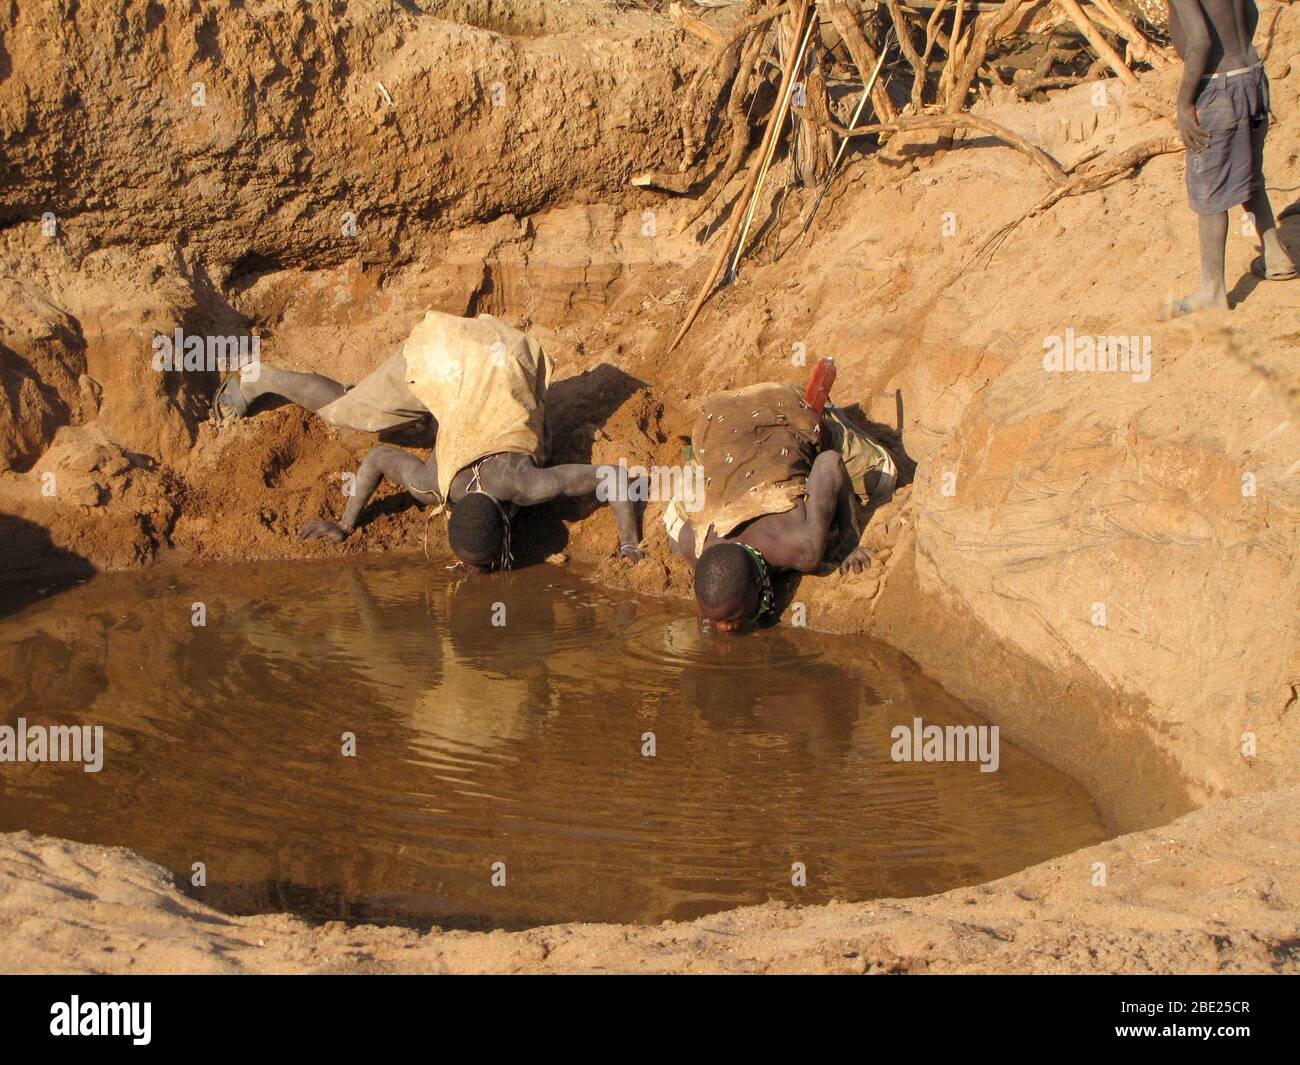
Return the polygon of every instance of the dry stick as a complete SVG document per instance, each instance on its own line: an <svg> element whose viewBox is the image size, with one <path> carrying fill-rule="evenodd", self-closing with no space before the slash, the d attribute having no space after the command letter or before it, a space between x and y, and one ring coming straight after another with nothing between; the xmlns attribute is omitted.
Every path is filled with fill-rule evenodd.
<svg viewBox="0 0 1300 1065"><path fill-rule="evenodd" d="M928 62L935 43L940 32L937 26L938 21L945 9L947 0L939 0L934 9L926 25L926 45L921 57L922 66L928 68Z"/></svg>
<svg viewBox="0 0 1300 1065"><path fill-rule="evenodd" d="M1135 60L1147 63L1155 69L1166 69L1172 64L1173 59L1166 49L1148 39L1131 20L1113 6L1110 0L1092 0L1093 5L1111 25L1112 31L1128 42L1132 56Z"/></svg>
<svg viewBox="0 0 1300 1065"><path fill-rule="evenodd" d="M1024 153L1047 175L1054 185L1063 186L1070 180L1059 164L1047 153L1016 133L989 120L967 114L945 114L905 116L889 123L874 124L846 129L831 121L830 128L842 137L860 136L885 131L906 131L930 129L950 130L954 127L969 128L993 137Z"/></svg>
<svg viewBox="0 0 1300 1065"><path fill-rule="evenodd" d="M868 72L876 66L878 59L873 47L868 43L857 22L842 0L828 0L825 6L834 26L840 34L865 84ZM872 90L872 103L877 117L884 121L892 121L896 116L896 112L888 95L883 86L877 84Z"/></svg>
<svg viewBox="0 0 1300 1065"><path fill-rule="evenodd" d="M680 170L684 171L696 166L700 147L700 136L706 135L711 126L721 94L726 86L732 79L740 58L732 51L723 50L721 64L710 65L706 69L716 76L716 84L711 91L711 99L707 110L702 107L704 96L703 90L691 92L682 108L681 133L684 152L678 166Z"/></svg>
<svg viewBox="0 0 1300 1065"><path fill-rule="evenodd" d="M727 106L727 118L731 126L731 147L720 176L681 227L683 231L691 226L711 205L737 171L743 162L749 138L748 116L744 112L743 102L754 72L753 67L766 35L766 28L751 32L751 39L743 49L732 84ZM652 171L636 175L629 181L633 186L654 188L681 195L689 191L703 176L704 167L697 162L682 172Z"/></svg>
<svg viewBox="0 0 1300 1065"><path fill-rule="evenodd" d="M1095 83L1099 79L1092 79L1083 74L1079 76L1047 76L1011 81L1011 87L1022 99L1027 98L1037 92L1043 90L1069 88L1077 85L1091 82Z"/></svg>
<svg viewBox="0 0 1300 1065"><path fill-rule="evenodd" d="M723 45L726 40L726 35L703 22L701 19L688 13L683 10L680 3L669 3L669 16L684 30L704 41L717 47Z"/></svg>
<svg viewBox="0 0 1300 1065"><path fill-rule="evenodd" d="M963 15L966 0L956 0L956 5L951 40L956 43L959 40L962 29Z"/></svg>
<svg viewBox="0 0 1300 1065"><path fill-rule="evenodd" d="M976 264L987 251L990 257L1015 228L1028 219L1047 210L1067 196L1079 195L1096 190L1115 178L1135 170L1153 157L1185 150L1180 138L1175 136L1159 138L1138 144L1117 154L1108 162L1071 179L1051 192L1025 213L996 231L980 245L969 262ZM957 278L955 274L942 288L946 288Z"/></svg>
<svg viewBox="0 0 1300 1065"><path fill-rule="evenodd" d="M922 106L926 77L926 68L910 37L910 26L899 8L897 0L886 0L892 18L900 48L913 71L914 79L911 94L911 102L914 109L918 109Z"/></svg>
<svg viewBox="0 0 1300 1065"><path fill-rule="evenodd" d="M754 73L754 67L769 31L765 28L754 32L753 38L745 50L731 92L728 105L728 116L731 123L731 142L728 157L718 177L684 224L683 230L693 225L714 203L743 164L750 137L750 127L745 111L744 100Z"/></svg>
<svg viewBox="0 0 1300 1065"><path fill-rule="evenodd" d="M807 220L802 226L797 243L801 246L811 226L813 220L838 168L849 142L849 138L843 137L834 161L809 212ZM881 71L888 51L889 38L886 37L883 48L868 82L864 85L864 91L851 119L851 126L856 126Z"/></svg>
<svg viewBox="0 0 1300 1065"><path fill-rule="evenodd" d="M723 43L713 50L693 75L685 90L681 131L683 142L683 157L679 168L684 171L690 167L698 150L693 129L691 124L695 109L695 97L700 91L703 80L723 59L733 47L741 41L750 31L783 14L790 9L790 3L782 3L758 12L743 19Z"/></svg>
<svg viewBox="0 0 1300 1065"><path fill-rule="evenodd" d="M1092 21L1075 0L1053 0L1076 26L1105 63L1129 86L1136 87L1138 83L1136 76L1127 66L1124 61L1105 39Z"/></svg>
<svg viewBox="0 0 1300 1065"><path fill-rule="evenodd" d="M962 65L965 54L969 49L974 30L969 30L963 39L958 32L954 32L947 45L947 56L940 74L936 92L938 100L944 104L946 110L952 110L947 104L954 94L953 87L957 76L956 72ZM962 7L959 2L955 18L960 19Z"/></svg>
<svg viewBox="0 0 1300 1065"><path fill-rule="evenodd" d="M815 2L808 4L809 15L806 29L796 53L790 84L781 99L781 105L776 116L777 135L770 140L755 188L748 202L745 221L742 226L728 276L734 277L743 253L759 197L776 151L780 129L791 109L794 86L794 78L802 69L813 30L816 26ZM811 124L821 124L823 120L811 119ZM799 40L797 29L794 40Z"/></svg>
<svg viewBox="0 0 1300 1065"><path fill-rule="evenodd" d="M960 50L960 60L956 50L950 53L949 66L945 68L945 77L952 70L944 106L945 112L952 113L961 111L977 73L985 64L987 56L1002 29L1020 12L1026 0L1006 0L999 10L978 15L966 36L966 46Z"/></svg>
<svg viewBox="0 0 1300 1065"><path fill-rule="evenodd" d="M714 262L696 298L673 339L665 350L665 354L673 350L691 326L711 292L728 256L733 239L740 226L743 209L753 192L758 180L759 170L755 167L736 203L731 222ZM795 70L795 58L792 53L784 69L778 98L786 98L788 90L792 89ZM775 139L784 120L783 114L778 122L775 113L765 132L760 152L765 153L769 143ZM802 18L807 18L813 8L805 1L800 10Z"/></svg>
<svg viewBox="0 0 1300 1065"><path fill-rule="evenodd" d="M791 134L795 137L795 173L803 184L812 185L820 184L829 168L835 148L835 137L823 126L805 128L796 124ZM810 113L822 118L831 118L830 99L825 78L825 66L820 53L820 43L815 37L810 40L808 52L802 67L805 106Z"/></svg>

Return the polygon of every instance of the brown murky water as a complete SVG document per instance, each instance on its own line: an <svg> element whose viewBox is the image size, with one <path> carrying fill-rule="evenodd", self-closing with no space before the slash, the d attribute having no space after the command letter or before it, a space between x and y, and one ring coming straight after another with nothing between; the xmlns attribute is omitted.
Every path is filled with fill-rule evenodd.
<svg viewBox="0 0 1300 1065"><path fill-rule="evenodd" d="M419 559L204 567L106 575L28 603L17 588L0 589L0 724L104 726L104 763L98 774L69 763L0 763L0 826L128 847L171 868L187 891L228 912L294 911L314 917L509 928L568 920L641 922L690 917L769 899L808 903L920 894L987 880L1104 838L1093 804L1076 783L1002 740L998 771L983 773L975 762L895 762L890 728L900 724L982 724L899 654L868 640L784 628L742 638L709 635L686 606L628 598L547 566L489 577L462 577ZM206 887L189 885L195 862L206 866ZM806 866L807 886L792 885L794 862ZM355 756L344 756L345 732L355 735Z"/></svg>

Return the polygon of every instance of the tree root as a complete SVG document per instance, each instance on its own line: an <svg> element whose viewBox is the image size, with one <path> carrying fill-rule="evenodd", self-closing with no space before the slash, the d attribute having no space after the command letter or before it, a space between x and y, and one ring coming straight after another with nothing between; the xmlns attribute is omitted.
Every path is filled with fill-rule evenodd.
<svg viewBox="0 0 1300 1065"><path fill-rule="evenodd" d="M671 352L687 332L710 295L730 253L732 245L764 168L754 167L740 196L735 203L731 220L713 263L691 307L665 351ZM796 64L800 57L798 52L792 50L785 64L778 95L778 109L769 121L760 150L760 156L766 158L784 122L780 106L792 89ZM803 0L798 7L798 29L802 32L809 18L815 17L815 7L809 0Z"/></svg>
<svg viewBox="0 0 1300 1065"><path fill-rule="evenodd" d="M991 136L1024 153L1058 186L1067 184L1070 180L1060 165L1048 154L1018 134L989 120L966 114L946 114L907 116L888 123L873 124L847 129L835 123L830 123L832 130L842 137L860 136L885 131L942 130L955 128L968 128Z"/></svg>
<svg viewBox="0 0 1300 1065"><path fill-rule="evenodd" d="M1048 210L1063 198L1095 191L1117 178L1134 172L1150 159L1158 155L1176 153L1186 149L1178 136L1167 136L1140 143L1118 153L1108 160L1070 179L1053 190L1025 213L1000 228L983 241L970 260L971 264L979 263L987 254L986 265L998 248L1017 227L1025 221Z"/></svg>
<svg viewBox="0 0 1300 1065"><path fill-rule="evenodd" d="M743 164L750 138L750 129L745 113L745 98L753 78L754 68L767 33L765 28L756 32L752 40L745 50L732 89L728 107L728 115L731 126L731 141L727 159L718 177L693 211L682 228L689 228L710 209Z"/></svg>

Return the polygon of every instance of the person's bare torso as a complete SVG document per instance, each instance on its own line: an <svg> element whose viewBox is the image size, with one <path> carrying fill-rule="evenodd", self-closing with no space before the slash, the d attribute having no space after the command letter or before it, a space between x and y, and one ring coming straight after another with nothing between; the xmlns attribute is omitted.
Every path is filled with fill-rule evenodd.
<svg viewBox="0 0 1300 1065"><path fill-rule="evenodd" d="M1205 68L1206 75L1244 68L1260 61L1252 43L1259 16L1255 0L1196 0L1204 14L1210 38L1210 49ZM1170 33L1178 54L1184 58L1187 54L1187 32L1180 19L1178 3L1170 3Z"/></svg>

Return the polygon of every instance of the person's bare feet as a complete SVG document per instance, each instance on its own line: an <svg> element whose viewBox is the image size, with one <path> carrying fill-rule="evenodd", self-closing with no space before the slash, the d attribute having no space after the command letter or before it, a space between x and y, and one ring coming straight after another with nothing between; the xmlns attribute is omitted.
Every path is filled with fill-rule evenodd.
<svg viewBox="0 0 1300 1065"><path fill-rule="evenodd" d="M1228 310L1229 306L1226 293L1222 288L1208 290L1202 287L1184 297L1168 301L1163 308L1165 319L1173 319L1196 313L1203 310Z"/></svg>
<svg viewBox="0 0 1300 1065"><path fill-rule="evenodd" d="M1281 242L1274 234L1274 239L1264 241L1263 254L1264 275L1266 279L1273 280L1294 279L1297 275L1297 269L1295 263Z"/></svg>

